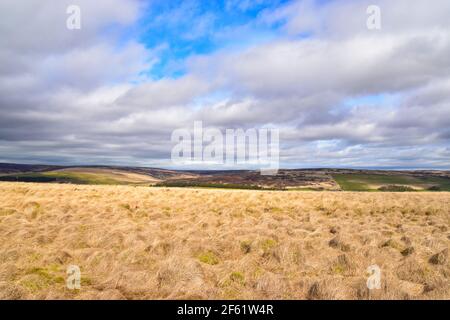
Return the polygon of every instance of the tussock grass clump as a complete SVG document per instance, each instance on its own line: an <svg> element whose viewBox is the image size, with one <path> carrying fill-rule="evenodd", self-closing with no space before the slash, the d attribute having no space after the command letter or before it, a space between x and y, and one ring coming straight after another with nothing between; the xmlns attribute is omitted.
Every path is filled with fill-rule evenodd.
<svg viewBox="0 0 450 320"><path fill-rule="evenodd" d="M202 253L198 256L199 261L210 265L215 265L219 263L219 259L217 257L213 252L209 251Z"/></svg>
<svg viewBox="0 0 450 320"><path fill-rule="evenodd" d="M244 284L245 282L245 277L243 273L239 272L232 272L230 275L230 280L234 282L239 282L237 283Z"/></svg>
<svg viewBox="0 0 450 320"><path fill-rule="evenodd" d="M252 246L252 245L250 241L243 241L240 243L240 247L243 253L246 254L250 253Z"/></svg>

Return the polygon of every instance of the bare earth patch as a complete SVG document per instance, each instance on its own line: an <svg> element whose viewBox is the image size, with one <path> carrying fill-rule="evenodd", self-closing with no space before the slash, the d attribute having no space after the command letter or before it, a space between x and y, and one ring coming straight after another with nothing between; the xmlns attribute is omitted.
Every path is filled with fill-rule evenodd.
<svg viewBox="0 0 450 320"><path fill-rule="evenodd" d="M448 256L450 237L450 193L394 193L294 192L174 189L122 186L89 186L46 184L0 183L0 299L450 299L450 268ZM65 287L67 265L78 265L81 270L81 289L73 291ZM381 268L381 290L369 290L366 285L368 267L375 264Z"/></svg>

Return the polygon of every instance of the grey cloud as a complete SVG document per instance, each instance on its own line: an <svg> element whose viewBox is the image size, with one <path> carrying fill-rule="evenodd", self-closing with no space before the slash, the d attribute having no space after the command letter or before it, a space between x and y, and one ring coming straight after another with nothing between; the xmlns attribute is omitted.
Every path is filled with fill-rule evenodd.
<svg viewBox="0 0 450 320"><path fill-rule="evenodd" d="M245 49L227 49L211 55L192 58L186 64L187 74L176 79L152 80L139 75L158 59L158 52L131 40L118 46L122 26L131 24L138 19L140 2L115 0L112 6L109 1L81 1L84 25L80 33L69 33L65 28L65 2L32 1L26 6L16 1L3 1L0 5L0 146L0 160L56 163L168 165L171 146L170 137L172 130L182 127L192 127L194 120L203 120L205 126L224 128L256 128L272 125L280 129L282 142L281 156L284 166L384 166L449 167L450 87L450 34L444 12L449 1L441 1L431 8L415 1L416 6L403 0L394 2L381 1L386 27L375 35L355 26L365 23L365 9L360 18L349 14L364 7L365 3L353 1L336 2L322 9L311 2L293 2L286 7L263 14L260 20L268 23L284 21L286 33L277 39L255 44ZM397 94L401 98L391 105L371 105L345 106L348 99L385 93ZM412 15L419 26L412 25L401 13L412 8ZM312 29L314 37L301 39L291 36ZM112 25L119 25L112 35L105 36L101 30ZM300 20L308 12L313 19ZM293 8L300 10L298 14L291 14Z"/></svg>

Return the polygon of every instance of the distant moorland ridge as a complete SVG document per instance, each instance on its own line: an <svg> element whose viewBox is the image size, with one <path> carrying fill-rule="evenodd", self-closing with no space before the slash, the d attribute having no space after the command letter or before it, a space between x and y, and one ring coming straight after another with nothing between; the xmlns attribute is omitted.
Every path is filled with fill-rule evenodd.
<svg viewBox="0 0 450 320"><path fill-rule="evenodd" d="M280 169L276 175L270 176L264 176L255 170L172 170L159 168L108 166L73 166L39 165L0 163L0 181L51 183L122 185L141 185L167 187L189 187L276 190L309 190L354 191L450 191L450 171L440 170L376 170L354 169Z"/></svg>

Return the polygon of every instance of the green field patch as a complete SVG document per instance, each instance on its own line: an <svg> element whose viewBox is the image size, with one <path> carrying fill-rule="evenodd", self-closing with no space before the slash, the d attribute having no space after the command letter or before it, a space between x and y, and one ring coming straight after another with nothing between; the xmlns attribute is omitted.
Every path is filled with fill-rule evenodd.
<svg viewBox="0 0 450 320"><path fill-rule="evenodd" d="M48 171L48 172L16 174L12 175L1 176L0 181L21 182L51 183L63 183L86 184L92 184L111 185L122 184L122 182L108 177L104 175L95 173L84 173L65 171Z"/></svg>
<svg viewBox="0 0 450 320"><path fill-rule="evenodd" d="M85 173L65 171L53 171L49 172L42 173L48 177L53 177L65 181L69 181L74 183L93 184L112 185L117 184L121 184L121 181L116 180L109 177L103 174L99 173Z"/></svg>
<svg viewBox="0 0 450 320"><path fill-rule="evenodd" d="M338 183L342 190L347 191L394 191L394 189L401 191L450 191L450 179L442 177L434 177L416 176L397 174L388 175L376 174L333 174L332 177Z"/></svg>

